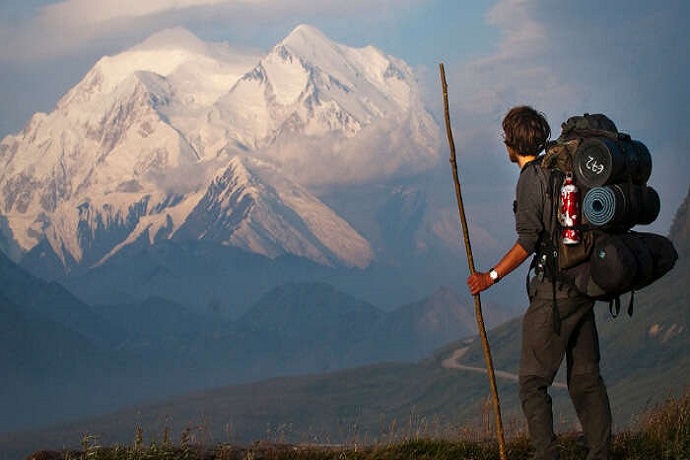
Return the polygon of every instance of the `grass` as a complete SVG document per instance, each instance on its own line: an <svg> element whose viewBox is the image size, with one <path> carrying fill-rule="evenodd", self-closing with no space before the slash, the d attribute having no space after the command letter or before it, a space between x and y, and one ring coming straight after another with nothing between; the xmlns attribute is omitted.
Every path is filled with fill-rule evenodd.
<svg viewBox="0 0 690 460"><path fill-rule="evenodd" d="M188 429L183 431L177 444L173 445L167 428L158 439L145 444L143 430L136 428L133 442L127 446L100 446L96 436L87 435L82 438L80 451L40 451L27 458L34 460L269 460L395 460L401 459L432 460L460 459L485 460L500 459L496 440L484 438L476 432L460 431L455 437L437 438L418 431L398 438L391 438L369 445L360 445L355 442L344 445L285 444L278 441L259 442L246 446L239 446L219 444L212 446L203 444L203 436ZM690 459L690 389L686 389L680 397L670 397L663 403L649 410L642 415L634 428L616 434L613 439L611 456L612 460L673 460ZM559 438L562 460L583 459L586 454L586 446L578 433L563 433ZM512 460L528 459L531 455L530 442L524 431L512 433L506 443L506 456Z"/></svg>

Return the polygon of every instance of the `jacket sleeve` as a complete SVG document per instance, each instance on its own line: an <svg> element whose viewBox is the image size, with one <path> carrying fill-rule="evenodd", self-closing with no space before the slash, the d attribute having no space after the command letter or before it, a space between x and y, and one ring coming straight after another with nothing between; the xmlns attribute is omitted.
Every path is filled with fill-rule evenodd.
<svg viewBox="0 0 690 460"><path fill-rule="evenodd" d="M537 169L540 165L526 165L521 172L516 187L516 199L514 207L515 215L515 224L518 237L516 242L529 254L535 252L540 236L544 230L543 216L544 210L544 193Z"/></svg>

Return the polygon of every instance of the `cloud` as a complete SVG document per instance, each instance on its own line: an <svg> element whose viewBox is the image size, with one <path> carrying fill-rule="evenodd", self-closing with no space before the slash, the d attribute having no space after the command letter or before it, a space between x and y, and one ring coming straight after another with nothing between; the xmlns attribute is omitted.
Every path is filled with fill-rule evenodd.
<svg viewBox="0 0 690 460"><path fill-rule="evenodd" d="M101 0L97 2L90 0L66 0L44 7L41 11L40 16L45 23L59 22L68 27L104 23L115 20L148 17L177 11L203 7L262 8L263 13L270 10L279 12L288 10L293 11L308 8L313 11L327 14L338 13L345 11L356 12L361 12L362 6L369 6L373 3L382 6L402 3L391 0L377 0L373 2L361 0L352 0L348 2L303 0L148 0L143 2L139 0Z"/></svg>
<svg viewBox="0 0 690 460"><path fill-rule="evenodd" d="M314 138L292 134L286 139L280 138L260 153L280 165L280 169L294 178L300 183L312 187L326 187L336 185L367 183L405 176L434 168L438 161L438 128L423 116L421 121L412 113L404 117L392 119L382 118L361 130L356 137L349 138L336 134L326 138L320 137ZM413 126L420 127L421 132L413 133Z"/></svg>
<svg viewBox="0 0 690 460"><path fill-rule="evenodd" d="M528 0L501 0L487 13L487 23L501 31L501 38L493 52L463 65L453 82L460 91L456 95L461 112L473 118L479 115L494 120L499 119L510 106L523 103L542 106L559 95L568 94L568 89L553 68L548 57L550 53L549 32L545 24L539 21L535 14L536 2ZM481 124L485 125L488 120L482 117Z"/></svg>
<svg viewBox="0 0 690 460"><path fill-rule="evenodd" d="M0 21L0 39L12 45L0 48L0 60L23 60L44 59L81 52L92 47L117 49L128 46L157 30L178 25L201 24L205 27L218 27L227 30L243 29L251 26L254 31L281 21L292 24L295 18L302 17L340 18L361 15L365 12L382 14L394 7L398 10L429 0L352 0L345 2L329 0L135 0L66 0L38 8L34 17L18 22Z"/></svg>
<svg viewBox="0 0 690 460"><path fill-rule="evenodd" d="M678 121L677 113L688 113L685 96L689 92L687 84L690 62L687 58L688 33L682 22L690 12L690 4L684 1L669 1L656 6L640 1L615 1L605 7L595 0L562 5L557 9L544 0L500 0L487 15L487 21L501 30L501 39L493 53L465 64L456 70L452 83L457 89L454 101L463 113L474 116L480 114L499 119L512 104L529 103L537 106L553 117L552 124L558 125L566 115L586 111L606 111L631 129L660 123L656 120L660 115L668 122Z"/></svg>
<svg viewBox="0 0 690 460"><path fill-rule="evenodd" d="M222 4L250 4L261 3L261 0L169 0L149 0L145 1L135 0L103 0L96 2L88 0L67 0L44 7L41 11L39 20L45 24L60 24L66 28L73 28L105 23L116 20L146 17L189 8L204 6L212 6Z"/></svg>

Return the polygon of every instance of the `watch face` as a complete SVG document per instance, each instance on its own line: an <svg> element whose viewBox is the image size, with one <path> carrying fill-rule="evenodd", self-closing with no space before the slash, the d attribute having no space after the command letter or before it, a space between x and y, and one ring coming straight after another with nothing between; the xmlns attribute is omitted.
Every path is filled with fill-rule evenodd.
<svg viewBox="0 0 690 460"><path fill-rule="evenodd" d="M498 278L498 274L495 270L491 270L489 273L490 276L492 280L497 280Z"/></svg>

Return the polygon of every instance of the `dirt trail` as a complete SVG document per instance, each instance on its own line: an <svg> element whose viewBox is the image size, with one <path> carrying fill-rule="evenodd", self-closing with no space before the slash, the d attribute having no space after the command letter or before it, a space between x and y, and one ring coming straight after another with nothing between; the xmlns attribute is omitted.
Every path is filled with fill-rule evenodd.
<svg viewBox="0 0 690 460"><path fill-rule="evenodd" d="M472 372L487 373L487 369L483 367L468 366L461 363L461 359L463 358L469 349L469 347L466 347L455 350L451 356L442 361L442 368L463 370ZM499 370L495 370L494 373L496 377L513 381L518 383L518 375L513 373ZM566 383L558 382L554 382L553 386L554 388L567 389Z"/></svg>

